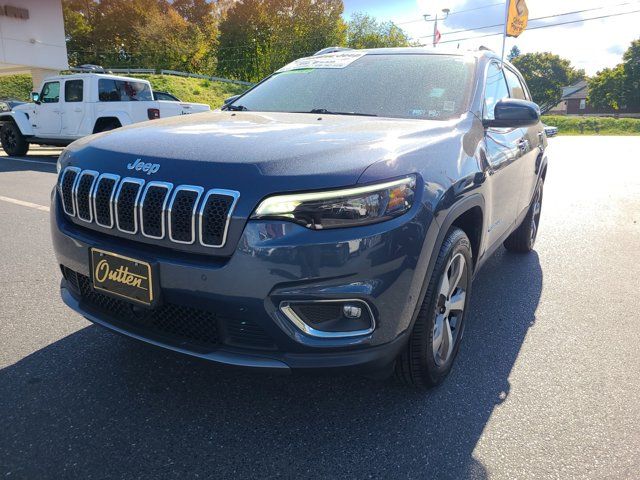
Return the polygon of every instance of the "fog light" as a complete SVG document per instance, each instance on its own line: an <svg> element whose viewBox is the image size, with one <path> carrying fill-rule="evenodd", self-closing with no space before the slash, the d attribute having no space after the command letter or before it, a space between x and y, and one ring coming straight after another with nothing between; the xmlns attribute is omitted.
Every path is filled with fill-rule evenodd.
<svg viewBox="0 0 640 480"><path fill-rule="evenodd" d="M290 302L286 301L280 302L280 310L294 325L308 335L323 338L342 338L369 335L375 330L375 321L373 313L368 304L364 300L348 299L344 300L336 299L334 300L303 300Z"/></svg>
<svg viewBox="0 0 640 480"><path fill-rule="evenodd" d="M343 307L343 313L346 318L355 319L360 318L360 317L362 313L362 308L358 306L351 304L345 304Z"/></svg>

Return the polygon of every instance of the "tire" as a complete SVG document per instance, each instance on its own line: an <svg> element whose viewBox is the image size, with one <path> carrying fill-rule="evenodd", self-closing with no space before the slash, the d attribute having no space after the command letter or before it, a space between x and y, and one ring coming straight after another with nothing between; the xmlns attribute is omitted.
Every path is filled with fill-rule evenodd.
<svg viewBox="0 0 640 480"><path fill-rule="evenodd" d="M541 179L536 188L530 207L522 223L503 243L504 247L509 251L517 253L527 253L533 250L539 227L543 194L543 180Z"/></svg>
<svg viewBox="0 0 640 480"><path fill-rule="evenodd" d="M407 345L396 361L395 372L397 378L403 383L412 387L431 388L442 383L450 371L458 351L464 333L465 319L472 284L472 253L469 239L463 231L457 228L450 228L439 252L433 272ZM454 284L454 289L447 288L457 276L458 280ZM456 264L462 269L458 276ZM449 292L448 298L443 292Z"/></svg>
<svg viewBox="0 0 640 480"><path fill-rule="evenodd" d="M5 122L0 131L0 139L3 150L10 156L22 156L26 155L29 149L29 144L26 139L22 134L16 124L12 122Z"/></svg>

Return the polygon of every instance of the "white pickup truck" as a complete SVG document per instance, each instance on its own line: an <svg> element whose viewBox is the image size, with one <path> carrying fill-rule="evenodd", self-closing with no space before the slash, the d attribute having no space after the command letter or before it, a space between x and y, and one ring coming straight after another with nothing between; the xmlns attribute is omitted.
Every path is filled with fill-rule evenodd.
<svg viewBox="0 0 640 480"><path fill-rule="evenodd" d="M110 75L89 73L85 74L63 75L46 79L38 92L31 93L33 102L15 106L9 112L0 112L0 138L3 149L9 155L26 155L30 144L65 146L77 139L92 134L139 122L178 115L191 114L210 110L209 105L154 99L150 83L146 80Z"/></svg>

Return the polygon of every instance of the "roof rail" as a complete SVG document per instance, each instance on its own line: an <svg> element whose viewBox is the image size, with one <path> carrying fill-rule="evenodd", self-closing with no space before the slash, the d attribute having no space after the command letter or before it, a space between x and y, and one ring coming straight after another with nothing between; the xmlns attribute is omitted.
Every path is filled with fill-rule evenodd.
<svg viewBox="0 0 640 480"><path fill-rule="evenodd" d="M320 50L316 52L313 56L321 55L343 51L354 50L351 48L335 46L334 46L332 47L328 47Z"/></svg>

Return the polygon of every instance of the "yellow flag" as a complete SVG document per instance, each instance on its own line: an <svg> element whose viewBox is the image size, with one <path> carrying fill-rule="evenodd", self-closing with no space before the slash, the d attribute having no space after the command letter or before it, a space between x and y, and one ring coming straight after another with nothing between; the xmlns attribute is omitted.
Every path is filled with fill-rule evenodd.
<svg viewBox="0 0 640 480"><path fill-rule="evenodd" d="M528 9L525 0L509 0L509 5L506 29L506 35L512 37L517 37L526 29L528 20Z"/></svg>

